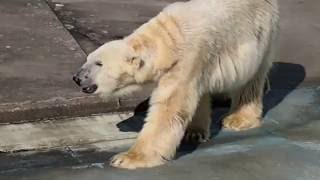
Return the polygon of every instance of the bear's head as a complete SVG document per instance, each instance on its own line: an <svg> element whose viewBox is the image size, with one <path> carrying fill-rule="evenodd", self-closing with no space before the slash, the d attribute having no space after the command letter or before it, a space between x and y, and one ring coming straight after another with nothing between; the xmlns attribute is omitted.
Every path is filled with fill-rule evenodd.
<svg viewBox="0 0 320 180"><path fill-rule="evenodd" d="M122 40L115 40L107 43L103 45L89 55L86 62L77 73L73 76L73 80L81 87L83 92L91 94L97 94L105 98L112 96L115 97L126 95L134 91L141 89L142 85L147 81L152 69L151 64L144 61L143 57L144 55L136 51L136 49L126 41Z"/></svg>

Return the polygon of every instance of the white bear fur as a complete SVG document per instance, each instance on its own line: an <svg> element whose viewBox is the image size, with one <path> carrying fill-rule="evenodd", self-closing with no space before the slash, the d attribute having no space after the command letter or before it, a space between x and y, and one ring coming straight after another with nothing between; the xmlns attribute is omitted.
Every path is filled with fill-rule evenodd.
<svg viewBox="0 0 320 180"><path fill-rule="evenodd" d="M224 127L235 130L243 130L259 126L262 112L262 102L263 90L267 74L272 64L271 51L276 34L278 18L278 8L276 0L193 0L188 2L179 2L171 4L156 16L128 36L123 39L107 43L88 56L87 65L99 60L103 63L103 67L91 75L99 87L97 93L104 97L111 96L119 96L141 88L145 83L156 82L157 86L152 93L149 112L146 119L146 123L139 135L135 144L128 152L117 155L111 161L111 166L130 169L160 165L173 158L177 147L185 134L187 140L204 142L209 138L210 114L210 94L228 94L232 100L232 106L229 114L224 120Z"/></svg>

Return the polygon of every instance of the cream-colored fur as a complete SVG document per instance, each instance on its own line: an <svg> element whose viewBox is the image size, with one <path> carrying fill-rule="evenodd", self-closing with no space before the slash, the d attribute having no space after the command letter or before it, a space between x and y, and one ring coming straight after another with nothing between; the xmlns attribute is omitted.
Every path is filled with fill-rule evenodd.
<svg viewBox="0 0 320 180"><path fill-rule="evenodd" d="M187 2L180 2L170 5L155 17L124 39L107 43L88 56L88 62L82 67L90 69L89 77L99 86L96 93L106 98L112 96L121 96L140 89L147 83L156 82L157 86L152 93L149 110L144 127L140 133L135 144L129 151L115 156L111 161L111 166L130 169L158 166L173 158L177 147L187 131L186 139L200 141L204 141L209 138L210 114L210 100L209 94L228 93L232 99L232 108L229 115L224 119L224 127L235 130L243 130L259 126L262 112L262 93L266 76L271 65L270 50L275 34L278 19L277 4L276 0L194 0ZM104 65L98 68L92 65L98 61Z"/></svg>

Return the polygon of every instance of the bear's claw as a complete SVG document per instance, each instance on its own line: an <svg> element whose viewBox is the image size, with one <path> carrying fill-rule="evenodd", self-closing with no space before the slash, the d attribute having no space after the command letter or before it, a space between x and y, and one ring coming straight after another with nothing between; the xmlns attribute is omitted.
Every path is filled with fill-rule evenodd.
<svg viewBox="0 0 320 180"><path fill-rule="evenodd" d="M203 143L208 141L209 140L209 136L208 133L199 131L187 131L185 134L184 138L184 142L195 144Z"/></svg>
<svg viewBox="0 0 320 180"><path fill-rule="evenodd" d="M131 152L124 152L126 153L121 153L116 155L111 158L110 162L110 166L119 168L128 169L144 168L158 166L164 164L164 162L161 157L148 157L145 155L141 153Z"/></svg>

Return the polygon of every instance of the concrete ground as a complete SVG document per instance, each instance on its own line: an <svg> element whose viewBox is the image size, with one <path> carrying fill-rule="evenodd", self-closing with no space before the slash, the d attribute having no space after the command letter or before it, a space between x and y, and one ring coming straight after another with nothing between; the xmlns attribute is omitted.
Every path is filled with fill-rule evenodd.
<svg viewBox="0 0 320 180"><path fill-rule="evenodd" d="M176 159L163 166L151 169L142 169L134 171L120 170L108 166L108 159L116 153L125 150L133 143L135 134L142 127L138 123L143 120L143 116L138 114L128 120L115 120L113 115L104 116L105 123L111 123L109 127L98 128L89 124L81 125L78 120L74 121L75 127L90 137L96 137L102 134L105 139L101 139L95 143L83 144L79 147L72 144L38 151L23 151L10 154L0 154L0 179L9 180L21 179L26 180L98 180L106 179L110 180L135 179L200 179L226 179L230 180L249 179L270 180L268 179L299 180L305 179L312 180L318 180L320 175L320 86L316 88L299 88L292 91L279 103L279 96L283 91L271 92L264 103L268 106L273 105L272 109L266 110L263 127L244 132L229 132L224 130L220 131L219 125L220 115L225 112L227 108L219 108L214 112L212 131L212 139L207 143L202 144L198 147L184 144L180 148ZM76 132L68 134L69 138L73 135L77 136L77 130L73 130ZM58 136L50 130L51 138ZM98 119L87 118L94 121L93 125L97 123ZM39 137L38 141L42 141L44 137ZM113 135L112 141L107 138ZM115 136L122 137L117 140ZM124 138L127 134L131 137ZM0 131L6 131L3 127Z"/></svg>
<svg viewBox="0 0 320 180"><path fill-rule="evenodd" d="M53 179L152 179L206 179L319 179L320 173L320 133L320 51L320 25L318 21L320 2L308 0L279 0L281 16L278 55L271 74L271 90L265 97L265 114L263 127L245 132L237 133L220 130L221 117L228 108L214 105L216 109L213 117L212 140L197 147L183 144L180 149L176 160L158 168L134 171L117 170L104 164L112 155L129 147L142 126L145 108L143 107L132 117L134 106L149 96L149 90L125 99L120 99L109 102L103 102L98 98L81 94L71 81L71 75L85 60L86 55L104 42L123 37L153 16L165 6L175 0L22 0L0 1L0 50L0 138L0 179L28 179L32 180ZM116 111L123 113L109 114Z"/></svg>
<svg viewBox="0 0 320 180"><path fill-rule="evenodd" d="M86 55L78 43L56 16L45 0L10 0L10 1L0 1L0 42L0 82L1 86L0 91L0 124L11 123L18 123L63 117L82 116L101 113L127 110L132 108L145 97L144 93L133 96L128 98L105 102L96 97L86 95L80 91L72 81L72 75L85 61Z"/></svg>

